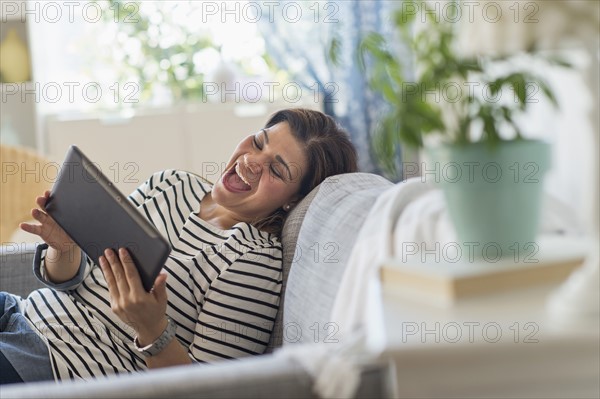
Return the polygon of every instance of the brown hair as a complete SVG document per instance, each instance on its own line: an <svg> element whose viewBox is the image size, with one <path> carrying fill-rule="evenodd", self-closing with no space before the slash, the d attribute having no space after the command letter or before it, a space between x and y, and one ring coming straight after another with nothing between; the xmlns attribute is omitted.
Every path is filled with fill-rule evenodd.
<svg viewBox="0 0 600 399"><path fill-rule="evenodd" d="M357 171L357 153L347 134L332 117L318 111L299 108L281 110L272 115L266 124L265 129L282 122L287 122L293 135L303 146L309 168L305 172L300 185L299 195L301 199L329 176ZM258 229L280 236L287 213L280 208L268 217L253 223Z"/></svg>

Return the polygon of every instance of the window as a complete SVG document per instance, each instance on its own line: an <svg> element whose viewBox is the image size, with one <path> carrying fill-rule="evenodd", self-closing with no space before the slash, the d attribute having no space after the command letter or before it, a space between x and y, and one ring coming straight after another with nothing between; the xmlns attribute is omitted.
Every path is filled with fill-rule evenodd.
<svg viewBox="0 0 600 399"><path fill-rule="evenodd" d="M230 85L247 82L285 81L286 73L275 68L265 51L265 44L253 15L256 10L248 1L223 2L207 1L132 1L100 0L76 2L17 2L22 18L27 18L31 26L35 85L40 114L46 114L69 111L82 111L168 105L184 101L222 101L221 92L214 92L222 84ZM245 89L236 100L258 101L256 93Z"/></svg>

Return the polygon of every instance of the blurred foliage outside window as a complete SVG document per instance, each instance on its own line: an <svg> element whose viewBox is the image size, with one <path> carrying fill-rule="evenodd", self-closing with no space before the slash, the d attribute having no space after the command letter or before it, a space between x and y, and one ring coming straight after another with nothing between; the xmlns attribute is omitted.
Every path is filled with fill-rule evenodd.
<svg viewBox="0 0 600 399"><path fill-rule="evenodd" d="M110 82L112 92L120 99L112 104L121 107L136 107L148 105L169 105L185 102L207 102L206 89L208 84L227 84L227 90L236 82L242 86L249 83L260 87L266 82L277 82L284 85L289 79L288 73L277 68L266 53L264 40L260 35L256 22L247 21L242 17L238 23L232 20L223 23L219 15L208 17L202 14L202 1L146 1L94 0L102 9L102 19L94 29L98 51L89 52L89 44L84 34L76 45L86 57L86 74L103 83ZM250 90L243 99L253 102L269 100L262 92L253 97ZM208 100L221 102L221 95Z"/></svg>

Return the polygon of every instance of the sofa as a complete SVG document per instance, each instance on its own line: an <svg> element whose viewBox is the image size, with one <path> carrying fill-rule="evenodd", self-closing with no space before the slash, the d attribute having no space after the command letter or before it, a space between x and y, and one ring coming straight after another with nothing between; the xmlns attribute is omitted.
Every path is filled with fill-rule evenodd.
<svg viewBox="0 0 600 399"><path fill-rule="evenodd" d="M314 387L314 377L294 358L279 355L278 348L289 345L326 343L335 346L335 323L329 318L340 281L360 228L377 197L393 184L380 176L364 173L353 173L330 177L303 199L290 214L284 226L282 236L284 264L282 301L267 353L257 356L205 365L172 367L123 376L116 376L90 381L71 381L58 384L51 382L6 385L0 388L1 398L49 397L54 398L189 398L248 398L253 397L294 398L318 397ZM24 296L41 285L32 274L31 268L35 244L5 243L0 254L0 290ZM391 365L374 355L367 360L356 361L361 379L353 396L381 398L394 396L394 381Z"/></svg>

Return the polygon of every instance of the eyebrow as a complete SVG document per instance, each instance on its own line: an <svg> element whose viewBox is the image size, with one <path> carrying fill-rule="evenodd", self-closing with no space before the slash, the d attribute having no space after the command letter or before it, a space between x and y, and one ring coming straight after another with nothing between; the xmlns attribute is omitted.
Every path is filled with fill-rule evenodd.
<svg viewBox="0 0 600 399"><path fill-rule="evenodd" d="M276 155L275 157L277 161L283 164L286 169L288 173L289 179L292 180L292 176L291 171L288 165L283 159L280 155ZM262 129L261 131L263 132L265 139L266 144L269 144L269 140L268 133L266 129Z"/></svg>

